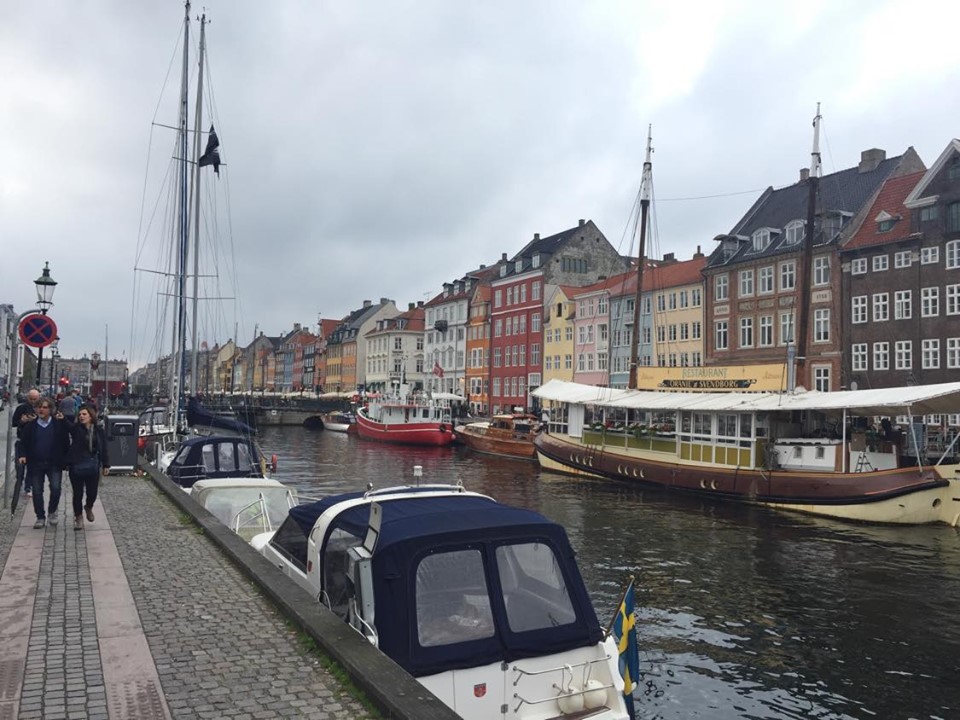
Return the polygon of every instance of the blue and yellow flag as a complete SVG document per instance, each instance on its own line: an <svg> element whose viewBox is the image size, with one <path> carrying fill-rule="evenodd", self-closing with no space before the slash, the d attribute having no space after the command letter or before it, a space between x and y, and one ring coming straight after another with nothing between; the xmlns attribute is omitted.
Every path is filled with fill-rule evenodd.
<svg viewBox="0 0 960 720"><path fill-rule="evenodd" d="M633 581L631 580L613 622L611 629L612 634L618 645L619 659L619 670L624 682L624 688L623 692L630 719L635 720L635 713L633 695L633 691L639 681L639 655L635 623L634 590Z"/></svg>

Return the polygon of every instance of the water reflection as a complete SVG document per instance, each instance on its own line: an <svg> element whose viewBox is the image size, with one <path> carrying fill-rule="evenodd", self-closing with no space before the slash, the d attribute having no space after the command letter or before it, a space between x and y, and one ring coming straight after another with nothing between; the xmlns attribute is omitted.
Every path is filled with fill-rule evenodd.
<svg viewBox="0 0 960 720"><path fill-rule="evenodd" d="M413 465L423 465L423 482L463 482L469 489L491 495L501 501L538 510L565 527L580 558L581 569L602 623L607 623L629 574L636 576L643 679L637 692L639 717L660 719L703 718L960 718L960 534L952 528L861 526L670 494L607 481L588 481L542 472L533 464L470 454L466 449L391 447L336 433L273 429L265 432L261 441L267 452L280 455L280 477L310 495L361 489L370 481L378 488L413 481Z"/></svg>

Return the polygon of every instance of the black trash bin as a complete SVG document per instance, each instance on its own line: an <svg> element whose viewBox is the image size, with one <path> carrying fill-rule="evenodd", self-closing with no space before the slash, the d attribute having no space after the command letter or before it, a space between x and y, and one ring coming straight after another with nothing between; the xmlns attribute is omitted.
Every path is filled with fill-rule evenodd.
<svg viewBox="0 0 960 720"><path fill-rule="evenodd" d="M138 450L137 446L138 436L138 423L139 419L137 415L108 415L105 424L106 437L111 470L136 470Z"/></svg>

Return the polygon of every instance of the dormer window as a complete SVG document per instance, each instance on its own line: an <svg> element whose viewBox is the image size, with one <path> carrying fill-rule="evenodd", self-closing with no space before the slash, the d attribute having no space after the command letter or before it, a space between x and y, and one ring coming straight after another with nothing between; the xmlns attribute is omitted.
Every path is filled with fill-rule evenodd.
<svg viewBox="0 0 960 720"><path fill-rule="evenodd" d="M763 251L770 245L771 239L771 235L768 228L761 228L753 233L752 237L753 247L754 251Z"/></svg>
<svg viewBox="0 0 960 720"><path fill-rule="evenodd" d="M893 229L896 220L890 219L879 221L878 226L878 232L882 233L887 232Z"/></svg>
<svg viewBox="0 0 960 720"><path fill-rule="evenodd" d="M505 277L507 274L507 266L503 264L500 268L500 277Z"/></svg>
<svg viewBox="0 0 960 720"><path fill-rule="evenodd" d="M522 270L523 261L522 258L515 261L515 272L519 274Z"/></svg>
<svg viewBox="0 0 960 720"><path fill-rule="evenodd" d="M792 245L800 243L804 236L804 223L800 220L795 220L786 225L786 236L785 243L788 245Z"/></svg>
<svg viewBox="0 0 960 720"><path fill-rule="evenodd" d="M533 255L532 259L531 264L533 268L538 268L540 265L540 255L541 254L537 253Z"/></svg>

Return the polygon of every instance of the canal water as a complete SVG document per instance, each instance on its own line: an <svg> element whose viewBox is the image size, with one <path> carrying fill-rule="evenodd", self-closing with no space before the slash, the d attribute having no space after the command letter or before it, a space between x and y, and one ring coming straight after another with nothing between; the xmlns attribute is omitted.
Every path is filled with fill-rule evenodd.
<svg viewBox="0 0 960 720"><path fill-rule="evenodd" d="M585 481L542 471L534 464L475 455L463 448L418 448L389 446L341 434L290 428L267 428L260 438L265 452L279 454L279 477L309 494L322 494L412 482L414 465L423 465L423 482L463 481L466 487L504 502L537 510L566 527L601 623L607 624L629 575L635 575L642 678L636 694L638 717L654 719L815 718L960 718L960 532L946 527L882 527L847 524L758 508L686 497L609 481Z"/></svg>

